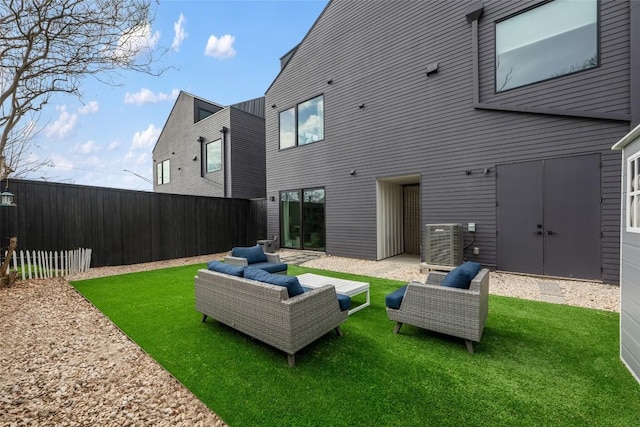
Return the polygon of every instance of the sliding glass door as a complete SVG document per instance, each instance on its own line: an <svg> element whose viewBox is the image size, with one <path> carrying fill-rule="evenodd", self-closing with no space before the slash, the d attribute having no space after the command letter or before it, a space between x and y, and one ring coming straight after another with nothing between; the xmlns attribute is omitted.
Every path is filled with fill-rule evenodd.
<svg viewBox="0 0 640 427"><path fill-rule="evenodd" d="M281 247L321 251L326 250L325 241L325 190L321 188L287 191L280 192L281 234Z"/></svg>

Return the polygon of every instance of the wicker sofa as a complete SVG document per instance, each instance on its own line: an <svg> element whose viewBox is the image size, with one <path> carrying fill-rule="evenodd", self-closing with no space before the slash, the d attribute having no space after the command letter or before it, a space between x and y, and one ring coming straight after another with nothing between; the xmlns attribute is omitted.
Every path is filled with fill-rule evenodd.
<svg viewBox="0 0 640 427"><path fill-rule="evenodd" d="M489 269L481 269L471 280L468 289L461 289L453 287L440 286L448 273L432 271L428 274L426 283L410 282L406 287L398 290L405 294L401 298L401 303L397 309L386 306L389 319L397 322L393 333L398 333L403 323L464 339L468 351L473 354L473 343L480 341L488 314L489 278Z"/></svg>
<svg viewBox="0 0 640 427"><path fill-rule="evenodd" d="M210 317L235 329L285 352L288 357L289 366L294 367L296 352L334 329L338 335L343 335L339 327L347 318L348 310L341 310L334 287L329 285L317 289L311 290L290 298L286 287L279 286L208 270L201 269L195 278L195 300L196 310L203 314L202 322Z"/></svg>

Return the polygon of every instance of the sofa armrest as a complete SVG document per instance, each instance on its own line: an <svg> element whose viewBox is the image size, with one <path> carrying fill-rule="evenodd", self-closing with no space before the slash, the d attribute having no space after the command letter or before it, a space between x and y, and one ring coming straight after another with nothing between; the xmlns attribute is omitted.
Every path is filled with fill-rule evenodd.
<svg viewBox="0 0 640 427"><path fill-rule="evenodd" d="M326 285L282 301L282 304L287 307L289 326L291 329L293 339L301 341L294 343L294 347L301 348L305 345L321 336L329 330L337 327L347 319L348 311L341 311L334 286Z"/></svg>
<svg viewBox="0 0 640 427"><path fill-rule="evenodd" d="M427 276L426 281L427 284L434 285L440 285L448 273L437 271L430 271Z"/></svg>
<svg viewBox="0 0 640 427"><path fill-rule="evenodd" d="M271 253L265 253L265 254L267 258L267 262L274 263L281 263L280 258L281 257L277 254Z"/></svg>
<svg viewBox="0 0 640 427"><path fill-rule="evenodd" d="M225 256L224 258L224 262L230 265L241 266L247 266L249 265L247 259L245 258L229 256Z"/></svg>

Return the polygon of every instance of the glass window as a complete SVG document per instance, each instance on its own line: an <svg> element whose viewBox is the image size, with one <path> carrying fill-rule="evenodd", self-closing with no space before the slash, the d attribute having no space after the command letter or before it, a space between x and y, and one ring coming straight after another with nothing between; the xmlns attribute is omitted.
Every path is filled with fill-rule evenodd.
<svg viewBox="0 0 640 427"><path fill-rule="evenodd" d="M325 250L325 190L321 188L288 191L280 192L281 236L281 246L289 248L323 251Z"/></svg>
<svg viewBox="0 0 640 427"><path fill-rule="evenodd" d="M167 160L157 163L156 168L156 181L157 185L166 184L170 182L170 161L168 158Z"/></svg>
<svg viewBox="0 0 640 427"><path fill-rule="evenodd" d="M291 108L281 112L280 115L280 147L281 149L295 146L295 108Z"/></svg>
<svg viewBox="0 0 640 427"><path fill-rule="evenodd" d="M324 139L323 96L319 96L317 97L302 103L298 105L298 144L302 145L318 141Z"/></svg>
<svg viewBox="0 0 640 427"><path fill-rule="evenodd" d="M206 144L206 155L207 173L218 171L222 169L222 143L221 139L215 140L217 141L210 142Z"/></svg>
<svg viewBox="0 0 640 427"><path fill-rule="evenodd" d="M214 114L212 111L207 110L203 108L199 108L197 109L198 113L198 121L202 120Z"/></svg>
<svg viewBox="0 0 640 427"><path fill-rule="evenodd" d="M626 225L627 231L631 232L640 233L640 152L629 158L627 164L627 197L626 206L627 210L626 215Z"/></svg>
<svg viewBox="0 0 640 427"><path fill-rule="evenodd" d="M599 65L598 48L598 0L555 0L497 23L495 31L496 45L496 91L498 92L592 68Z"/></svg>
<svg viewBox="0 0 640 427"><path fill-rule="evenodd" d="M301 211L300 206L300 200L299 191L285 191L280 193L281 225L281 240L283 247L300 249L300 215Z"/></svg>
<svg viewBox="0 0 640 427"><path fill-rule="evenodd" d="M279 124L280 126L280 149L303 145L322 140L324 139L324 108L323 95L321 95L301 103L290 109L280 112Z"/></svg>

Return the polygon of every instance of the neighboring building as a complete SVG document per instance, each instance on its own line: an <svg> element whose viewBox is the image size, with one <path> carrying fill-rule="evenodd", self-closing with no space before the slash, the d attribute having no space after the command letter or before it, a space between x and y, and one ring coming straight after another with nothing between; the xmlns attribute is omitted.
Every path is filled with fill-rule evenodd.
<svg viewBox="0 0 640 427"><path fill-rule="evenodd" d="M621 358L640 383L640 234L640 126L638 126L618 142L612 149L622 149L622 204L620 284L621 292L620 321L620 352Z"/></svg>
<svg viewBox="0 0 640 427"><path fill-rule="evenodd" d="M551 1L419 2L373 2L334 0L329 3L300 44L283 58L281 71L266 92L266 135L268 235L279 235L281 247L323 250L332 255L378 260L406 252L424 253L424 224L457 223L464 224L465 257L504 271L619 282L620 153L609 150L640 118L640 4L618 0ZM468 232L467 224L475 223L476 233Z"/></svg>
<svg viewBox="0 0 640 427"><path fill-rule="evenodd" d="M220 197L247 198L265 198L265 145L264 98L259 98L225 107L181 91L153 150L154 174L154 192Z"/></svg>

